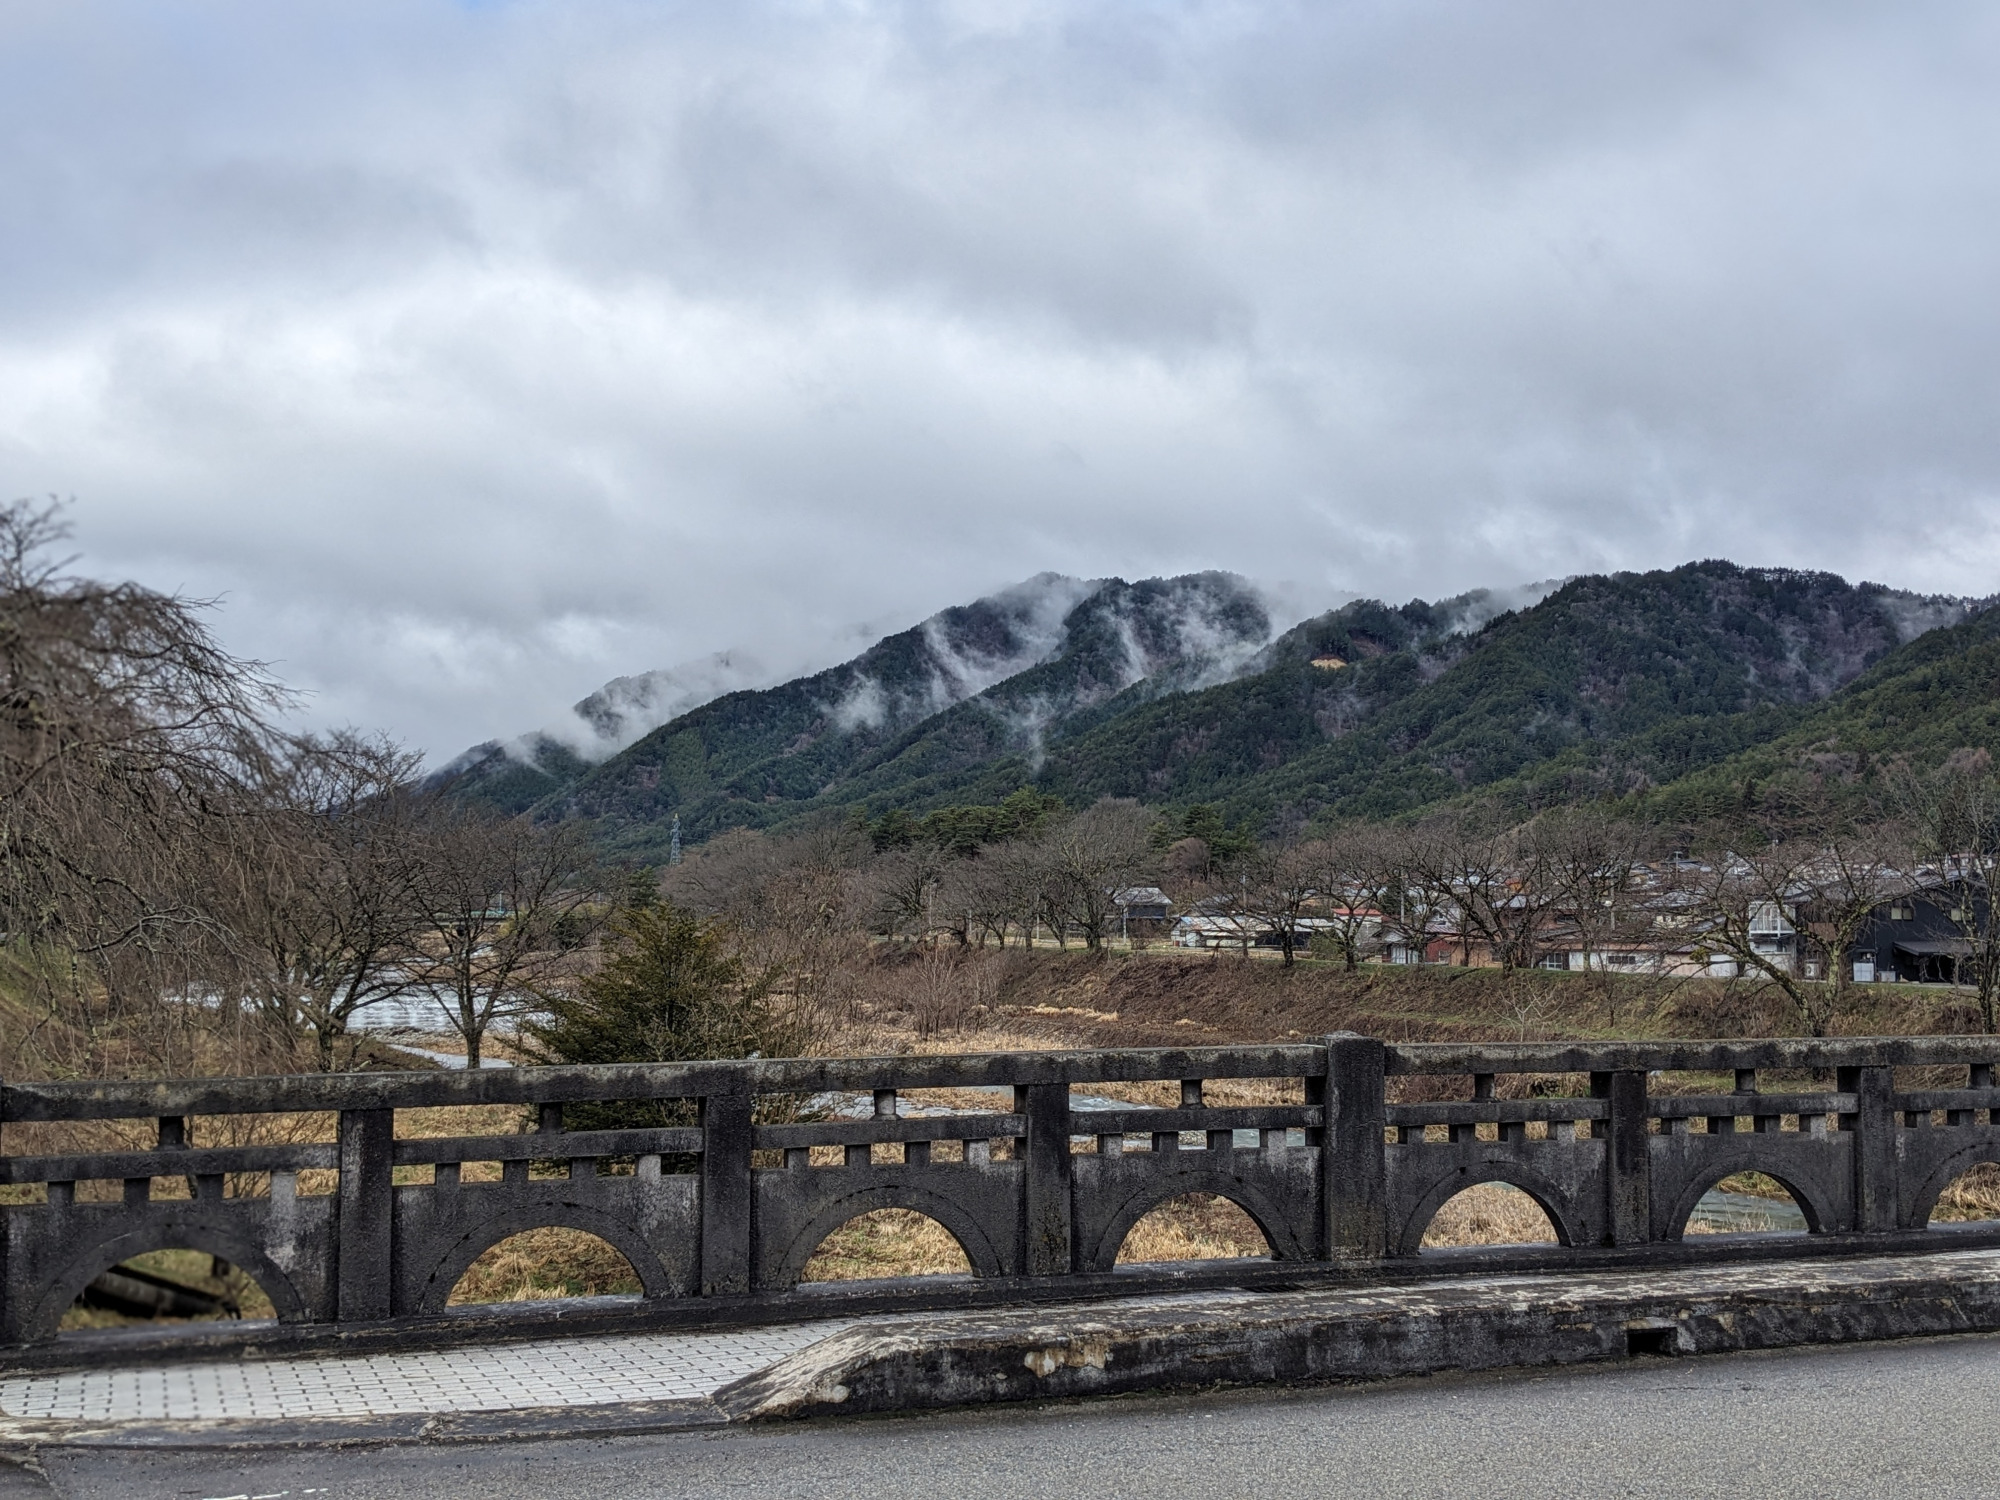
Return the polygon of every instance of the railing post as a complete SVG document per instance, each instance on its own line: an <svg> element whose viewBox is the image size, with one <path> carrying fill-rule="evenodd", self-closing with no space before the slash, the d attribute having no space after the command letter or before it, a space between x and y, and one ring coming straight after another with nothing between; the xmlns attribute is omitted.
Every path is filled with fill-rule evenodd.
<svg viewBox="0 0 2000 1500"><path fill-rule="evenodd" d="M1067 1083L1016 1086L1014 1107L1026 1120L1023 1221L1024 1233L1024 1272L1032 1277L1069 1274L1073 1269L1073 1246L1069 1090Z"/></svg>
<svg viewBox="0 0 2000 1500"><path fill-rule="evenodd" d="M753 1198L752 1185L752 1111L748 1090L707 1094L701 1101L703 1148L701 1167L701 1291L704 1296L744 1294L750 1291Z"/></svg>
<svg viewBox="0 0 2000 1500"><path fill-rule="evenodd" d="M337 1321L347 1323L385 1319L392 1314L393 1157L394 1113L389 1109L342 1110L339 1117L338 1160Z"/></svg>
<svg viewBox="0 0 2000 1500"><path fill-rule="evenodd" d="M1385 1047L1381 1041L1351 1033L1338 1033L1327 1037L1327 1072L1324 1080L1308 1080L1310 1095L1318 1093L1325 1123L1319 1133L1325 1256L1329 1260L1382 1259L1387 1249L1385 1136Z"/></svg>
<svg viewBox="0 0 2000 1500"><path fill-rule="evenodd" d="M1840 1092L1856 1094L1857 1112L1840 1116L1840 1130L1855 1133L1853 1157L1855 1221L1853 1227L1860 1232L1883 1232L1897 1228L1896 1119L1893 1110L1893 1071L1890 1067L1866 1066L1837 1069L1837 1086Z"/></svg>
<svg viewBox="0 0 2000 1500"><path fill-rule="evenodd" d="M1610 1100L1606 1147L1606 1243L1616 1246L1644 1244L1650 1236L1650 1155L1647 1113L1647 1074L1641 1069L1591 1074L1592 1096Z"/></svg>

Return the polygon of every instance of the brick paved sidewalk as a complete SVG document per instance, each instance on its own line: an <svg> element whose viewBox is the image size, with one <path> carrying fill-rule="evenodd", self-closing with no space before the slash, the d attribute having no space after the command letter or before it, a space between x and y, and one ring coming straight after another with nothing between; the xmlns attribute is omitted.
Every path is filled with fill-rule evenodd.
<svg viewBox="0 0 2000 1500"><path fill-rule="evenodd" d="M0 1413L12 1418L96 1421L182 1421L386 1416L508 1410L706 1398L725 1385L852 1325L844 1320L724 1332L672 1333L568 1339L373 1356L173 1365L10 1377L0 1381Z"/></svg>

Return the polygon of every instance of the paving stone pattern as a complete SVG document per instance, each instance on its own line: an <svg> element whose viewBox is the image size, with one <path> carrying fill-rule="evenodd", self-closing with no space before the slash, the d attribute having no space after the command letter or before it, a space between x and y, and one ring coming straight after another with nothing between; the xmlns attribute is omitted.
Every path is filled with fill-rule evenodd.
<svg viewBox="0 0 2000 1500"><path fill-rule="evenodd" d="M707 1397L722 1386L851 1325L843 1321L822 1322L715 1333L666 1334L520 1343L430 1352L333 1359L171 1366L15 1377L0 1381L0 1410L12 1417L84 1420L196 1420L370 1416L520 1409Z"/></svg>

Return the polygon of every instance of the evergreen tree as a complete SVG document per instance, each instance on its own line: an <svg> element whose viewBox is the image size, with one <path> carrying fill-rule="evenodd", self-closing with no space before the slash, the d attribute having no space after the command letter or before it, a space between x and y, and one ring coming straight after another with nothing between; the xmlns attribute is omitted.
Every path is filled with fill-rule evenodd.
<svg viewBox="0 0 2000 1500"><path fill-rule="evenodd" d="M667 903L649 903L624 913L613 925L615 949L608 961L570 994L551 997L546 1018L522 1027L533 1058L547 1064L598 1064L726 1059L793 1050L792 1029L769 1003L775 973L753 973L730 951L721 928ZM569 1105L564 1120L573 1129L643 1128L689 1123L693 1110L683 1101L635 1101Z"/></svg>

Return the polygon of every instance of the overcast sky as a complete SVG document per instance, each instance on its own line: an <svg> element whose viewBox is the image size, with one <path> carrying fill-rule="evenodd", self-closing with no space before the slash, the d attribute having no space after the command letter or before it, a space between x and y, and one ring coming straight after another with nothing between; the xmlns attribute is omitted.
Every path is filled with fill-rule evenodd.
<svg viewBox="0 0 2000 1500"><path fill-rule="evenodd" d="M0 20L0 494L67 496L88 568L223 598L222 636L311 693L315 717L388 729L436 756L549 720L604 679L738 646L780 666L827 663L880 631L1044 569L1132 578L1220 566L1311 595L1415 595L1718 555L1956 593L2000 590L2000 5L1594 1L839 4L8 0Z"/></svg>

